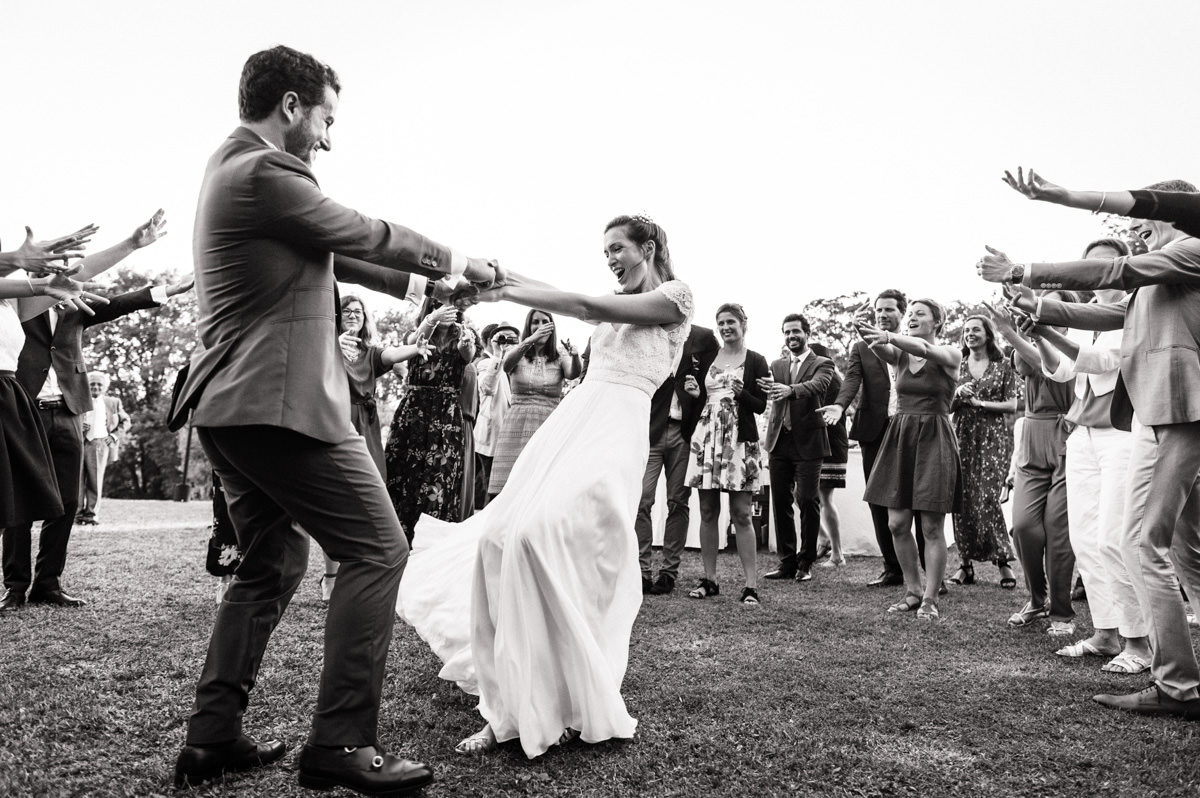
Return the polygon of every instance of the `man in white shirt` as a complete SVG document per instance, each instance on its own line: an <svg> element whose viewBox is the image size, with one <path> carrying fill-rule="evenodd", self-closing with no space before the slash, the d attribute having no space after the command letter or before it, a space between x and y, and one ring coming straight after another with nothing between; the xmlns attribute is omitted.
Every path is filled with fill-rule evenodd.
<svg viewBox="0 0 1200 798"><path fill-rule="evenodd" d="M88 384L93 403L92 410L84 414L83 424L84 440L84 451L83 455L84 477L80 492L79 507L76 523L83 525L97 525L96 515L102 493L104 476L107 464L116 459L119 452L120 437L130 428L130 418L124 410L119 398L105 395L110 383L108 375L102 372L95 371L88 374Z"/></svg>

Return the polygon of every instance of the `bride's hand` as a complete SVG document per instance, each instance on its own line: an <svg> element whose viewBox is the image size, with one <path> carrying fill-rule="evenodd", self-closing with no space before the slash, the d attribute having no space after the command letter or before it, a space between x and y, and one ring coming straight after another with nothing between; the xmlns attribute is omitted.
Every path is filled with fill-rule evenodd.
<svg viewBox="0 0 1200 798"><path fill-rule="evenodd" d="M502 301L507 299L507 286L500 286L500 287L482 290L473 298L478 302L495 302Z"/></svg>

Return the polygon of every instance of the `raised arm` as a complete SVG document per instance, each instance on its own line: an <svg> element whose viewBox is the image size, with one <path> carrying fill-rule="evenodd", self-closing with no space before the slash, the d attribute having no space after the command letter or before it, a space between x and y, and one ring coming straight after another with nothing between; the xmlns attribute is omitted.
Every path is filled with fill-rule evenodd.
<svg viewBox="0 0 1200 798"><path fill-rule="evenodd" d="M22 270L36 275L67 271L69 258L83 258L83 250L98 228L94 225L89 225L71 234L60 238L37 242L33 241L33 231L26 226L26 239L16 251L0 252L0 277L17 270Z"/></svg>
<svg viewBox="0 0 1200 798"><path fill-rule="evenodd" d="M559 290L510 274L510 284L479 293L479 301L498 301L505 300L594 323L606 322L645 325L660 325L679 324L685 320L685 314L677 304L658 291L635 294L616 294L593 296Z"/></svg>
<svg viewBox="0 0 1200 798"><path fill-rule="evenodd" d="M78 264L79 268L72 276L81 281L89 280L112 267L136 250L150 245L166 234L165 212L160 208L149 220L135 229L131 235L117 244L96 254L87 256Z"/></svg>

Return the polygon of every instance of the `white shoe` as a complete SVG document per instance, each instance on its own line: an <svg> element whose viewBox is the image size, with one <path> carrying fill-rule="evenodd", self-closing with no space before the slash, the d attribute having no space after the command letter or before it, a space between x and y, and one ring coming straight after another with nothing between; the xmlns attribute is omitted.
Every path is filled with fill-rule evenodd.
<svg viewBox="0 0 1200 798"><path fill-rule="evenodd" d="M326 574L321 577L319 582L321 593L321 600L324 604L329 602L335 586L336 577L336 573L332 574Z"/></svg>
<svg viewBox="0 0 1200 798"><path fill-rule="evenodd" d="M829 559L821 563L820 562L820 567L828 568L831 567L839 567L845 565L845 557L836 560L831 557Z"/></svg>

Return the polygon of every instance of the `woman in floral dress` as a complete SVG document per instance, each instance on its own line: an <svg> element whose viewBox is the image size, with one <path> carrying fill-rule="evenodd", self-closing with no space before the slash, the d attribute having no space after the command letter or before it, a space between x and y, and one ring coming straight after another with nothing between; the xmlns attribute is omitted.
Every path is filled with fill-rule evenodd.
<svg viewBox="0 0 1200 798"><path fill-rule="evenodd" d="M962 336L962 361L959 371L959 383L951 406L961 461L963 481L963 501L961 510L953 515L954 534L961 565L951 580L957 584L973 584L974 578L973 561L994 561L1000 570L1002 584L1008 585L1014 576L1008 563L1012 556L1009 534L1000 506L999 495L1010 466L1013 438L1005 415L1014 413L1021 385L996 342L996 333L990 319L976 315L965 319Z"/></svg>
<svg viewBox="0 0 1200 798"><path fill-rule="evenodd" d="M739 304L726 303L716 313L717 330L722 343L721 349L705 377L708 399L693 435L685 485L699 490L701 517L701 554L705 576L689 594L693 598L703 598L720 593L715 579L722 491L729 494L729 508L746 583L741 596L742 604L759 605L757 592L756 539L751 518L752 497L761 484L760 445L755 415L762 414L766 407L766 394L758 384L758 378L769 376L769 367L763 355L745 348L746 313ZM684 389L695 398L701 394L696 379L690 375L685 380Z"/></svg>
<svg viewBox="0 0 1200 798"><path fill-rule="evenodd" d="M461 521L464 465L464 427L460 399L465 366L474 359L474 336L457 318L458 310L452 306L445 306L428 314L412 334L418 339L428 337L430 346L428 359L409 363L407 389L395 413L385 453L387 477L385 481L399 520L411 543L415 526L422 513L449 522Z"/></svg>

